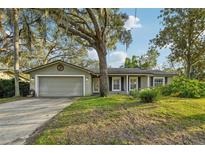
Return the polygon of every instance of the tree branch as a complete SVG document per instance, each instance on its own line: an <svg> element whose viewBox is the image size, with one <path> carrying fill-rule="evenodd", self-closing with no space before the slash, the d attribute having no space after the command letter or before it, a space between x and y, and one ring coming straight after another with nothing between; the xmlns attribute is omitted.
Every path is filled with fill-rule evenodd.
<svg viewBox="0 0 205 154"><path fill-rule="evenodd" d="M102 35L104 38L104 33L106 29L107 25L108 16L107 15L107 10L108 9L104 8L105 15L104 16L104 26L102 30Z"/></svg>
<svg viewBox="0 0 205 154"><path fill-rule="evenodd" d="M73 35L78 36L82 38L88 42L89 44L93 45L95 43L93 39L86 35L80 32L79 31L69 27L65 27L64 24L59 24L59 27L63 28L63 29L67 31L65 32L69 32Z"/></svg>
<svg viewBox="0 0 205 154"><path fill-rule="evenodd" d="M67 14L77 18L81 20L83 24L85 24L87 28L92 32L90 33L94 33L92 29L89 25L86 20L79 16L71 13L67 13Z"/></svg>
<svg viewBox="0 0 205 154"><path fill-rule="evenodd" d="M95 28L96 34L96 36L100 36L101 32L100 34L101 30L99 26L96 18L92 10L93 9L86 8L87 11L92 21Z"/></svg>

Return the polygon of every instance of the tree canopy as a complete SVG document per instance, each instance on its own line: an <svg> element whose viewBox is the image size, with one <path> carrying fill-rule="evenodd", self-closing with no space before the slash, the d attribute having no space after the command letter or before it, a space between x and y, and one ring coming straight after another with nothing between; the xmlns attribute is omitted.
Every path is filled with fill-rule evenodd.
<svg viewBox="0 0 205 154"><path fill-rule="evenodd" d="M0 9L0 50L1 52L0 61L9 66L13 66L15 62L18 62L21 70L23 69L32 67L58 59L62 59L66 61L87 67L90 65L95 65L99 62L87 58L87 51L94 48L97 53L99 58L100 78L100 90L101 96L107 96L108 92L107 63L106 56L108 51L114 49L119 41L128 47L132 40L130 31L127 31L124 27L124 23L127 19L127 15L119 12L119 9L93 9L89 8L85 9L81 9L17 9L18 13L18 18L15 25L19 32L14 33L14 26L12 23L11 9ZM17 44L19 58L14 57L16 53L15 46ZM16 44L12 41L18 38Z"/></svg>
<svg viewBox="0 0 205 154"><path fill-rule="evenodd" d="M162 19L162 24L163 28L162 28L157 36L151 41L154 46L161 48L170 48L171 52L168 59L172 62L179 63L183 65L185 69L185 73L188 78L192 77L193 72L203 72L204 70L203 63L205 63L205 58L204 60L205 52L205 9L163 9L159 18Z"/></svg>
<svg viewBox="0 0 205 154"><path fill-rule="evenodd" d="M157 65L157 59L159 55L158 51L156 49L152 48L148 50L146 54L139 56L137 56L133 55L131 59L127 57L125 61L124 66L121 67L130 68L135 68L148 69L152 69L156 67Z"/></svg>

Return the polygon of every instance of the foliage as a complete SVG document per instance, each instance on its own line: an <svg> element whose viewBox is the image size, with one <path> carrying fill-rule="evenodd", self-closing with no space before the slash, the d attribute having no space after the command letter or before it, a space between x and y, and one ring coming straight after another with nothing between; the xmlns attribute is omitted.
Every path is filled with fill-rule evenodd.
<svg viewBox="0 0 205 154"><path fill-rule="evenodd" d="M143 103L151 103L157 100L159 96L159 91L158 90L153 88L153 89L146 88L148 89L144 89L139 92L139 97Z"/></svg>
<svg viewBox="0 0 205 154"><path fill-rule="evenodd" d="M119 12L119 9L89 9L91 8L83 9L84 8L76 9L22 9L12 9L6 8L4 9L0 9L0 50L1 52L0 61L10 67L14 65L15 61L20 62L15 66L20 66L20 70L26 69L50 62L59 59L85 67L89 67L91 65L96 65L100 64L101 79L104 82L101 85L101 92L104 91L104 96L108 92L107 75L107 64L106 59L107 51L116 48L116 43L119 41L128 47L132 41L131 36L131 32L125 29L124 24L128 17L126 14ZM89 49L95 49L99 57L99 63L87 57ZM18 49L14 45L13 40L19 40L14 44L18 44L19 58L14 58L15 54L14 49ZM16 18L12 18L12 11L16 10Z"/></svg>
<svg viewBox="0 0 205 154"><path fill-rule="evenodd" d="M177 97L193 98L197 98L205 96L205 83L203 82L197 81L199 80L194 80L188 79L184 77L177 77L173 79L172 83L168 85L163 87L162 90L162 94L165 95L169 95Z"/></svg>
<svg viewBox="0 0 205 154"><path fill-rule="evenodd" d="M139 96L139 90L135 89L136 90L132 90L128 93L135 98L138 98Z"/></svg>
<svg viewBox="0 0 205 154"><path fill-rule="evenodd" d="M93 49L97 52L99 60L99 68L101 77L100 80L100 96L107 96L109 91L108 90L108 82L107 61L106 56L108 51L116 48L117 41L119 41L127 46L131 43L131 32L125 29L124 23L128 18L126 14L119 12L119 9L93 8L84 8L78 9L47 9L51 20L55 21L56 25L68 36L71 36L76 43L84 46L89 49Z"/></svg>
<svg viewBox="0 0 205 154"><path fill-rule="evenodd" d="M13 97L15 94L15 90L14 79L10 79L12 80L0 80L0 98ZM19 83L20 89L20 95L23 96L27 96L29 93L29 83L25 82L21 82Z"/></svg>
<svg viewBox="0 0 205 154"><path fill-rule="evenodd" d="M205 97L205 82L201 82L200 81L199 86L201 92L201 96Z"/></svg>
<svg viewBox="0 0 205 154"><path fill-rule="evenodd" d="M57 25L56 25L55 21L51 20L49 15L47 9L18 9L19 14L18 18L19 18L18 26L20 31L19 34L19 39L21 43L19 44L20 56L19 63L20 61L20 68L21 70L34 67L43 64L51 62L55 60L61 60L85 67L92 65L95 61L87 57L89 51L81 44L74 42L72 36L68 36L64 31L63 33ZM1 51L0 62L2 62L9 67L13 67L14 55L14 49L12 40L14 37L12 22L13 20L11 16L12 9L0 9L0 16L2 17L2 21L0 18L0 51Z"/></svg>
<svg viewBox="0 0 205 154"><path fill-rule="evenodd" d="M149 51L145 54L140 56L137 56L133 55L131 59L127 57L125 60L124 66L121 67L130 68L136 68L147 69L151 69L155 67L156 67L157 63L157 58L159 55L159 54L157 50L152 48L153 49L147 50Z"/></svg>
<svg viewBox="0 0 205 154"><path fill-rule="evenodd" d="M169 48L171 51L169 58L170 62L179 63L184 66L185 74L188 78L194 77L199 74L205 70L204 66L205 58L205 34L204 36L205 28L205 9L201 9L185 8L181 9L177 8L175 9L163 9L159 18L162 19L162 24L164 28L160 31L158 35L151 41L156 47L163 48Z"/></svg>

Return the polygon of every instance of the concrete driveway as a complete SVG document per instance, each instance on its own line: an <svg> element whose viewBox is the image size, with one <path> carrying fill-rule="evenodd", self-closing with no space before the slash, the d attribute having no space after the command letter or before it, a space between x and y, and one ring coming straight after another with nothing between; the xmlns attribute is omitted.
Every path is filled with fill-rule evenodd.
<svg viewBox="0 0 205 154"><path fill-rule="evenodd" d="M31 99L21 100L13 102L6 103L0 104L0 144L24 144L26 138L34 131L44 123L48 120L50 119L64 108L72 103L72 99L68 98L54 98L50 99L46 98L33 98Z"/></svg>

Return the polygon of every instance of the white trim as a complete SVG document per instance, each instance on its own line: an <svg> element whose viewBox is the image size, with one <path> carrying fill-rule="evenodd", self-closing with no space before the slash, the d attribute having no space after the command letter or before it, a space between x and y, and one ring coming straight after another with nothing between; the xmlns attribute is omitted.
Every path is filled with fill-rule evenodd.
<svg viewBox="0 0 205 154"><path fill-rule="evenodd" d="M165 77L153 77L153 87L155 87L155 79L162 79L163 81L163 85L165 85Z"/></svg>
<svg viewBox="0 0 205 154"><path fill-rule="evenodd" d="M89 70L85 68L83 68L79 66L69 63L59 60L55 61L50 63L35 67L36 68L32 68L25 71L23 72L28 73L33 72L38 70L43 69L50 66L55 65L59 63L63 64L69 67L69 66L73 68L78 69L85 72L93 74L97 75L95 74L97 73L90 71L92 70Z"/></svg>
<svg viewBox="0 0 205 154"><path fill-rule="evenodd" d="M83 96L85 96L85 75L35 75L35 88L36 96L39 97L39 77L82 77L83 79Z"/></svg>
<svg viewBox="0 0 205 154"><path fill-rule="evenodd" d="M138 90L138 77L129 77L129 91L133 90L135 89L131 89L131 84L130 80L132 79L136 79L136 90Z"/></svg>
<svg viewBox="0 0 205 154"><path fill-rule="evenodd" d="M126 90L127 94L129 94L128 83L128 75L126 75Z"/></svg>
<svg viewBox="0 0 205 154"><path fill-rule="evenodd" d="M35 91L36 95L35 93L36 97L39 97L39 81L37 76L35 74Z"/></svg>
<svg viewBox="0 0 205 154"><path fill-rule="evenodd" d="M98 84L101 84L99 82L99 78L92 78L92 87L93 93L99 93L99 91L100 87L99 86L97 91L93 90L95 89L94 86L94 79L97 79Z"/></svg>
<svg viewBox="0 0 205 154"><path fill-rule="evenodd" d="M147 88L151 87L150 86L150 76L147 76Z"/></svg>
<svg viewBox="0 0 205 154"><path fill-rule="evenodd" d="M121 91L121 77L112 77L112 91ZM114 84L113 80L116 80L114 79L119 79L119 89L114 89Z"/></svg>
<svg viewBox="0 0 205 154"><path fill-rule="evenodd" d="M108 74L108 76L127 76L125 75L134 76L155 76L152 74Z"/></svg>

